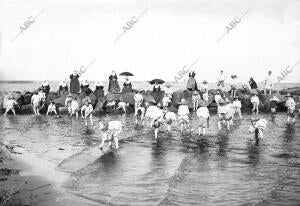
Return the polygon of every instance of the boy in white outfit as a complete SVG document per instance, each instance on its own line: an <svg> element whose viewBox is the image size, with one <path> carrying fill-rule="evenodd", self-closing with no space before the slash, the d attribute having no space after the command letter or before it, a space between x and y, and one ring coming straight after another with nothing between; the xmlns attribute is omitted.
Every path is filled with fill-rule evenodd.
<svg viewBox="0 0 300 206"><path fill-rule="evenodd" d="M242 107L241 103L238 98L237 95L234 99L233 104L232 102L232 106L234 110L234 115L237 114L238 114L240 119L242 119L241 108Z"/></svg>
<svg viewBox="0 0 300 206"><path fill-rule="evenodd" d="M33 94L33 96L31 98L31 103L33 110L35 114L36 115L40 115L40 112L39 114L41 100L39 95L37 94Z"/></svg>
<svg viewBox="0 0 300 206"><path fill-rule="evenodd" d="M290 123L293 124L295 123L295 109L296 105L294 100L291 94L287 94L286 98L287 97L288 98L285 105L286 105L287 109L287 123L290 124ZM292 121L289 120L292 119Z"/></svg>
<svg viewBox="0 0 300 206"><path fill-rule="evenodd" d="M257 94L253 94L255 95L251 98L251 102L253 106L252 111L254 114L255 112L256 109L256 113L257 115L259 111L258 107L260 102Z"/></svg>
<svg viewBox="0 0 300 206"><path fill-rule="evenodd" d="M87 118L91 119L90 120L91 125L93 125L93 121L92 116L93 107L90 103L89 101L85 101L85 105L82 106L81 111L81 115L83 119L84 117L85 121L85 125L88 126ZM84 111L84 116L83 114Z"/></svg>
<svg viewBox="0 0 300 206"><path fill-rule="evenodd" d="M181 99L180 105L178 109L178 119L180 123L181 133L182 134L183 134L183 130L185 126L186 127L190 128L189 121L189 109L186 101L183 97L183 99Z"/></svg>
<svg viewBox="0 0 300 206"><path fill-rule="evenodd" d="M15 105L16 106L20 107L19 106L12 96L10 96L7 101L6 104L6 110L4 114L4 115L8 115L6 114L10 111L12 111L14 115L16 115L15 111L14 107L15 109Z"/></svg>
<svg viewBox="0 0 300 206"><path fill-rule="evenodd" d="M206 127L209 127L209 118L210 116L208 108L206 107L206 103L203 101L201 101L200 104L200 108L198 108L196 113L199 119L199 123L198 134L200 137L201 133L201 129L203 132L203 136L205 136L206 132Z"/></svg>

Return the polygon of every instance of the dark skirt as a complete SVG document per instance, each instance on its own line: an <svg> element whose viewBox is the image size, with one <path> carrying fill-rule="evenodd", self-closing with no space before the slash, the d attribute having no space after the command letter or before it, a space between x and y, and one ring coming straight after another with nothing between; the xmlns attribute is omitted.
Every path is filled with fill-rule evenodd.
<svg viewBox="0 0 300 206"><path fill-rule="evenodd" d="M110 80L109 85L109 87L108 91L113 93L117 93L120 92L120 87L117 80Z"/></svg>
<svg viewBox="0 0 300 206"><path fill-rule="evenodd" d="M79 93L80 91L80 83L78 79L79 78L73 78L72 80L71 78L70 85L70 93Z"/></svg>

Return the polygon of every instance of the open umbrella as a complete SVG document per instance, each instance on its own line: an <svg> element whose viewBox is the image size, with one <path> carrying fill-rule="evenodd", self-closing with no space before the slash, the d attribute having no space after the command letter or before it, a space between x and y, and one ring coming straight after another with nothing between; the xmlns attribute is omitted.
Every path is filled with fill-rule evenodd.
<svg viewBox="0 0 300 206"><path fill-rule="evenodd" d="M148 82L152 85L156 83L157 82L159 84L163 84L165 81L161 79L154 79Z"/></svg>
<svg viewBox="0 0 300 206"><path fill-rule="evenodd" d="M134 76L132 73L128 72L124 72L120 73L120 76Z"/></svg>

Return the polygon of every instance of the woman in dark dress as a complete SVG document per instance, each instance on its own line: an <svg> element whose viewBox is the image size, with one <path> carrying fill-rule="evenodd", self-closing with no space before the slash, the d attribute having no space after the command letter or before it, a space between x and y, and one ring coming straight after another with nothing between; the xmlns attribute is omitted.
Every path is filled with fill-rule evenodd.
<svg viewBox="0 0 300 206"><path fill-rule="evenodd" d="M80 92L80 88L79 75L75 69L73 73L73 74L70 75L70 93L75 96L77 97Z"/></svg>
<svg viewBox="0 0 300 206"><path fill-rule="evenodd" d="M60 94L64 94L68 93L67 79L64 80L59 84L59 88L58 93Z"/></svg>
<svg viewBox="0 0 300 206"><path fill-rule="evenodd" d="M112 73L109 77L109 83L108 92L117 93L121 92L120 91L120 87L117 80L118 79L115 71L112 71Z"/></svg>
<svg viewBox="0 0 300 206"><path fill-rule="evenodd" d="M132 93L133 92L132 85L127 76L126 79L126 80L123 85L122 93Z"/></svg>
<svg viewBox="0 0 300 206"><path fill-rule="evenodd" d="M249 84L252 90L253 89L257 89L257 87L258 89L257 84L251 76L249 83Z"/></svg>
<svg viewBox="0 0 300 206"><path fill-rule="evenodd" d="M194 71L193 71L189 73L189 77L186 88L188 89L186 90L193 91L198 91L197 84L195 79L195 75L196 75Z"/></svg>
<svg viewBox="0 0 300 206"><path fill-rule="evenodd" d="M99 97L104 97L104 87L102 83L100 82L96 82L95 84L96 88L94 92L94 94L98 100Z"/></svg>
<svg viewBox="0 0 300 206"><path fill-rule="evenodd" d="M47 95L48 94L50 90L50 86L48 82L47 81L43 81L42 85L40 86L44 89L43 90L46 94Z"/></svg>

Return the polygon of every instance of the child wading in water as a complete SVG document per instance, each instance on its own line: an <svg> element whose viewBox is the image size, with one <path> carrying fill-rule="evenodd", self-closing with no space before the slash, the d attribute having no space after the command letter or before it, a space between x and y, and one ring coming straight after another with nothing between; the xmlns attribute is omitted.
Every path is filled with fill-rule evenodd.
<svg viewBox="0 0 300 206"><path fill-rule="evenodd" d="M288 98L286 102L287 112L287 124L294 124L295 122L295 107L296 105L294 100L291 94L287 94L286 98L287 97Z"/></svg>
<svg viewBox="0 0 300 206"><path fill-rule="evenodd" d="M107 142L108 142L109 147L112 147L112 143L115 143L115 149L117 149L119 148L118 143L118 139L117 137L121 132L124 126L121 121L109 121L107 125L100 121L99 124L99 128L102 133L101 142L99 149L103 150L104 143Z"/></svg>
<svg viewBox="0 0 300 206"><path fill-rule="evenodd" d="M91 119L90 120L91 125L93 125L93 121L92 116L93 107L90 103L89 101L85 101L85 105L83 107L82 105L81 112L82 119L83 117L85 120L85 125L88 126L88 122L87 118ZM84 116L83 114L84 111Z"/></svg>
<svg viewBox="0 0 300 206"><path fill-rule="evenodd" d="M49 113L51 114L55 113L53 114L57 115L56 109L55 102L51 100L49 105L47 111L46 115L49 115Z"/></svg>
<svg viewBox="0 0 300 206"><path fill-rule="evenodd" d="M233 124L232 119L234 110L231 108L231 104L228 100L226 101L222 99L219 103L219 109L218 107L219 116L218 125L218 129L221 130L221 123L225 121L226 125L227 125L227 129L230 130L230 125Z"/></svg>
<svg viewBox="0 0 300 206"><path fill-rule="evenodd" d="M181 134L183 134L183 131L184 127L190 128L189 121L189 109L187 104L188 104L186 100L183 98L179 104L180 104L178 110L178 119L180 123Z"/></svg>
<svg viewBox="0 0 300 206"><path fill-rule="evenodd" d="M252 98L251 97L251 102L253 105L252 111L254 114L256 109L256 113L257 115L259 111L258 107L260 102L258 96L256 92Z"/></svg>
<svg viewBox="0 0 300 206"><path fill-rule="evenodd" d="M199 105L199 101L201 100L201 97L198 91L194 90L196 91L193 91L192 95L193 109L195 111L196 111Z"/></svg>
<svg viewBox="0 0 300 206"><path fill-rule="evenodd" d="M207 135L206 134L206 126L208 129L209 125L209 118L210 116L208 108L206 107L206 103L205 101L201 101L200 104L200 108L198 108L197 113L196 113L199 119L199 123L198 134L200 137L201 133L201 129L203 132L203 136Z"/></svg>
<svg viewBox="0 0 300 206"><path fill-rule="evenodd" d="M15 109L15 105L16 106L20 107L19 106L12 96L10 96L7 101L6 104L6 110L4 114L4 115L8 115L6 114L10 111L12 111L14 115L16 115L15 111L14 107Z"/></svg>
<svg viewBox="0 0 300 206"><path fill-rule="evenodd" d="M279 99L275 96L273 96L270 100L271 115L272 122L273 121L275 121L277 110L276 112L277 108L277 104L279 101Z"/></svg>
<svg viewBox="0 0 300 206"><path fill-rule="evenodd" d="M265 130L267 125L267 120L263 119L255 119L251 117L251 122L252 126L250 126L249 131L249 132L253 133L254 131L255 135L255 139L257 143L259 141L259 139L263 139L263 130Z"/></svg>
<svg viewBox="0 0 300 206"><path fill-rule="evenodd" d="M242 107L241 103L238 98L237 96L235 97L234 98L234 102L233 100L232 106L234 110L234 115L237 114L238 114L240 119L242 119L241 108ZM233 117L234 119L234 116Z"/></svg>

